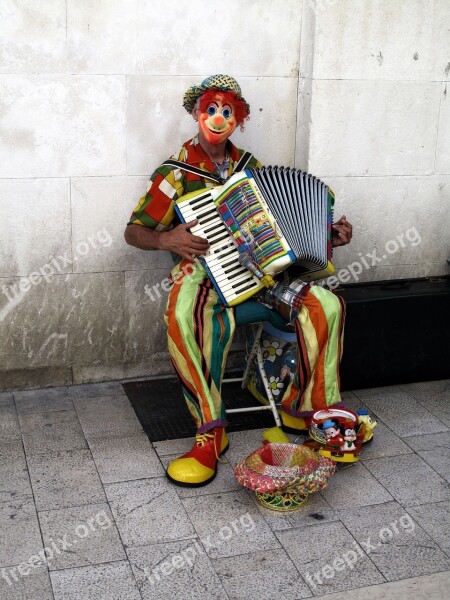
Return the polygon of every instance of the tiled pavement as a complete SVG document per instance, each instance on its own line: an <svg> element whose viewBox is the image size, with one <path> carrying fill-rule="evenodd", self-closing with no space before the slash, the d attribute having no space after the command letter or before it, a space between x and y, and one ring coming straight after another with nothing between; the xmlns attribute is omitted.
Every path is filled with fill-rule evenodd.
<svg viewBox="0 0 450 600"><path fill-rule="evenodd" d="M251 493L241 488L233 478L232 465L261 444L261 430L230 434L231 447L215 481L207 487L192 490L173 486L164 478L164 467L172 457L190 448L191 439L149 443L119 382L0 394L0 600L43 600L226 599L291 600L329 594L333 600L388 598L447 598L450 585L450 380L349 392L344 397L349 408L367 407L380 421L373 442L365 447L362 461L335 474L325 491L312 497L304 507L293 514L281 514L260 507Z"/></svg>

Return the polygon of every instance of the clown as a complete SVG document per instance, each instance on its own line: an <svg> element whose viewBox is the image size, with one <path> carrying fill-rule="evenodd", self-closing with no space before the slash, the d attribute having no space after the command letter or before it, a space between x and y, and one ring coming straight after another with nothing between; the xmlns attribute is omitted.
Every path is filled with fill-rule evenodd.
<svg viewBox="0 0 450 600"><path fill-rule="evenodd" d="M175 216L174 201L182 195L224 181L235 171L262 166L252 155L233 145L229 138L238 126L242 128L251 111L236 80L226 75L213 75L186 91L182 105L198 124L198 133L183 145L180 151L153 173L148 190L133 212L125 233L127 243L144 250L162 249L170 251L178 257L171 274L174 283L170 291L165 316L171 360L182 386L184 397L197 426L197 433L192 450L171 462L166 472L169 479L179 485L193 487L205 485L216 476L218 458L228 447L226 414L221 397L221 381L235 327L234 310L222 304L205 270L195 259L207 252L209 246L206 240L189 232L197 221L180 224ZM283 425L291 430L306 430L309 426L310 417L316 410L340 403L338 368L342 349L341 340L344 317L343 301L318 286L313 286L305 297L296 324L300 367L285 391L281 408ZM348 244L353 230L344 216L333 227L333 246ZM195 268L187 268L195 260Z"/></svg>

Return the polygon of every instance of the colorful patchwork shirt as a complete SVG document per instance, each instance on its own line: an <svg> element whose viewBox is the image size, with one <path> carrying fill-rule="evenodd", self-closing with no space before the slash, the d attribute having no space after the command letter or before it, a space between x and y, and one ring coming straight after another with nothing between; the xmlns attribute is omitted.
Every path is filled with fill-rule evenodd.
<svg viewBox="0 0 450 600"><path fill-rule="evenodd" d="M129 224L139 224L155 230L162 231L169 229L176 217L174 209L174 201L185 194L207 187L212 187L216 184L212 181L195 174L187 172L178 167L162 165L156 170L150 179L147 193L141 198L130 219ZM179 154L173 155L172 159L187 163L200 169L218 175L216 167L200 145L197 135L183 145ZM227 147L230 163L228 174L232 174L235 165L244 152L228 141ZM246 167L250 168L261 167L261 163L252 157Z"/></svg>

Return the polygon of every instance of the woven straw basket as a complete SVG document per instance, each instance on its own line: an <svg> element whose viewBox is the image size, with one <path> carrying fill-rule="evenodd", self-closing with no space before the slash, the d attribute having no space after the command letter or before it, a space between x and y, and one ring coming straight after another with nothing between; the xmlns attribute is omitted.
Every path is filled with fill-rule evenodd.
<svg viewBox="0 0 450 600"><path fill-rule="evenodd" d="M289 443L266 443L252 453L244 460L237 464L234 470L236 479L245 487L254 490L257 498L261 504L273 510L284 511L291 511L300 508L306 501L309 495L327 486L328 478L336 471L336 464L331 460L321 456L309 448Z"/></svg>

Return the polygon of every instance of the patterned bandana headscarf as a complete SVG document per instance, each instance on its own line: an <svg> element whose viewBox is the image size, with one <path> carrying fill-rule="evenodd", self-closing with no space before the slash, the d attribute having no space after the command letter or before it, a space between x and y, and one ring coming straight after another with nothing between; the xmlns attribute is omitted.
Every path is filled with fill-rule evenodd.
<svg viewBox="0 0 450 600"><path fill-rule="evenodd" d="M250 113L250 107L243 97L240 86L236 80L230 76L222 74L218 74L207 77L199 86L195 85L188 89L185 94L183 100L183 105L187 112L191 113L198 98L204 93L209 90L228 91L232 91L236 93L237 97L243 101L248 109L248 113Z"/></svg>

